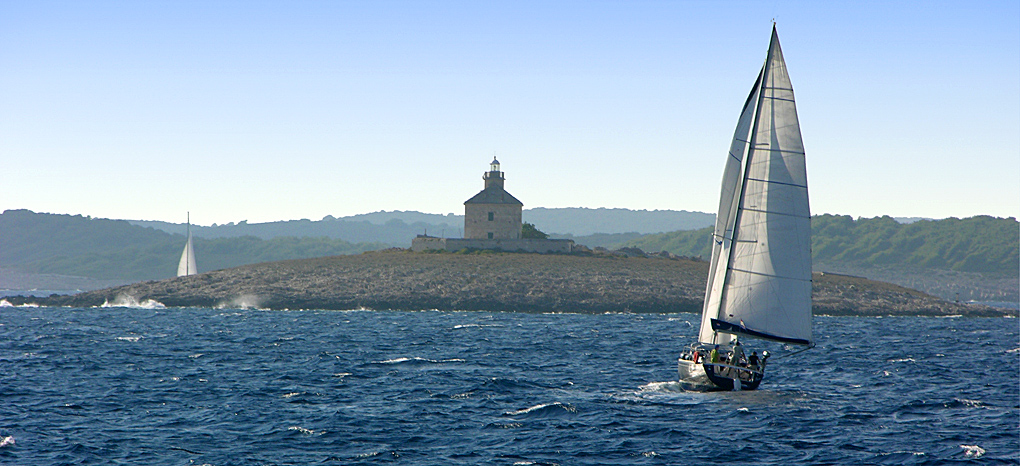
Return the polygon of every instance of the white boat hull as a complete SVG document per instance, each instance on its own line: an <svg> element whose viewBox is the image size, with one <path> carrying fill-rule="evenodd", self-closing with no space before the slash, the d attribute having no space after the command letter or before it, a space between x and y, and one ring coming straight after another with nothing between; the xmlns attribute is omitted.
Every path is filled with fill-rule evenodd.
<svg viewBox="0 0 1020 466"><path fill-rule="evenodd" d="M707 364L700 362L696 363L690 360L679 358L678 363L678 372L679 384L684 390L693 391L740 390L756 390L763 377L763 371L717 363ZM711 375L707 372L711 370Z"/></svg>
<svg viewBox="0 0 1020 466"><path fill-rule="evenodd" d="M678 368L679 384L684 390L693 391L700 391L717 390L719 389L708 377L702 364L683 359L678 359Z"/></svg>

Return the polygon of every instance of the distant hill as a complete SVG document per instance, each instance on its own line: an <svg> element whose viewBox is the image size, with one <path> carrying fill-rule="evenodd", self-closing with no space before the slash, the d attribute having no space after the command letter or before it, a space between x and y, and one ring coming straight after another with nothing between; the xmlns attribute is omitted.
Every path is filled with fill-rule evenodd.
<svg viewBox="0 0 1020 466"><path fill-rule="evenodd" d="M1004 219L985 216L978 216L965 219L921 220L903 224L888 216L855 220L851 217L826 214L812 217L812 254L814 262L841 263L860 265L899 265L1011 276L1018 276L1020 260L1019 224L1015 218ZM666 251L679 255L711 257L711 227L699 230L673 232L655 235L646 235L628 242L627 246L637 247L649 252Z"/></svg>
<svg viewBox="0 0 1020 466"><path fill-rule="evenodd" d="M644 236L643 234L635 232L627 233L615 233L609 234L599 233L583 236L576 236L568 234L551 234L549 238L558 239L569 239L573 241L578 245L583 245L592 248L600 247L608 249L617 249L624 246L628 242Z"/></svg>
<svg viewBox="0 0 1020 466"><path fill-rule="evenodd" d="M27 210L9 210L0 214L0 267L30 273L67 275L112 280L148 280L168 278L175 275L177 265L186 236L130 224L126 221L77 216L35 213ZM355 244L323 237L311 238L280 237L268 240L247 236L238 238L194 239L200 272L260 262L359 253L386 247L378 243Z"/></svg>
<svg viewBox="0 0 1020 466"><path fill-rule="evenodd" d="M597 233L606 234L635 233L646 234L699 229L714 224L715 215L706 213L668 210L638 210L597 208L534 208L526 210L522 213L524 221L535 224L540 230L553 234L584 236L592 235Z"/></svg>
<svg viewBox="0 0 1020 466"><path fill-rule="evenodd" d="M250 236L266 240L281 237L324 237L353 243L370 242L383 244L390 247L395 246L406 247L416 235L427 233L434 235L460 236L463 226L463 219L458 222L437 224L421 222L408 223L398 218L393 218L384 223L375 223L366 219L357 220L339 219L328 216L321 220L313 221L308 219L259 223L249 223L245 221L220 225L204 226L192 225L191 229L193 236L200 238L228 238ZM129 221L135 225L149 227L175 234L185 234L186 225L154 221Z"/></svg>
<svg viewBox="0 0 1020 466"><path fill-rule="evenodd" d="M463 235L463 215L430 214L412 211L381 211L372 213L336 218L329 215L317 221L307 219L261 223L242 222L208 226L192 226L193 236L204 238L221 238L251 236L266 239L284 236L299 237L326 237L355 243L364 242L377 242L396 247L407 247L416 235L427 233L434 236L459 237ZM701 228L714 223L714 215L697 212L658 210L653 211L620 209L554 208L535 208L522 211L523 221L534 224L540 230L558 237L574 239L591 247L605 245L606 238L586 238L595 235L607 235L626 234L630 236L617 242L622 242L642 234ZM131 224L153 228L170 233L185 234L186 225L165 222L131 220Z"/></svg>
<svg viewBox="0 0 1020 466"><path fill-rule="evenodd" d="M1015 300L1017 295L1016 279L1020 273L1020 225L1015 218L1001 218L978 216L964 219L918 220L905 224L887 216L856 220L851 217L826 214L812 217L812 250L815 269L857 274L913 287L948 298L962 292L962 299ZM699 230L647 235L627 242L626 246L637 247L649 252L666 251L679 255L709 258L711 253L711 227ZM969 282L967 287L957 286L955 282Z"/></svg>

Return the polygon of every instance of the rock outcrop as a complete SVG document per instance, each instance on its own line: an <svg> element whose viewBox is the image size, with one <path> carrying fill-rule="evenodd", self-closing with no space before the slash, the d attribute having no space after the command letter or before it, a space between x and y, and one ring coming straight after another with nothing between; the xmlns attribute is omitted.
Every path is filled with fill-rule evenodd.
<svg viewBox="0 0 1020 466"><path fill-rule="evenodd" d="M120 299L155 300L169 306L224 307L253 307L273 309L419 309L545 312L701 312L708 263L673 257L605 254L576 255L493 253L417 253L404 250L386 250L354 255L265 263L158 281L145 282L73 295L44 298L7 298L13 304L32 302L53 306L97 306ZM816 274L814 284L814 309L816 314L843 315L1003 315L1009 312L995 308L952 303L907 288L845 275Z"/></svg>

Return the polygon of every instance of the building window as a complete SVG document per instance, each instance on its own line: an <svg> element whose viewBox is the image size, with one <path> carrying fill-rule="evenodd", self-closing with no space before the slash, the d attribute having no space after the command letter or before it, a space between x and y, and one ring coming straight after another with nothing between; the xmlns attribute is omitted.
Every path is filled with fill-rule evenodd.
<svg viewBox="0 0 1020 466"><path fill-rule="evenodd" d="M494 219L494 212L488 212L488 221L493 221Z"/></svg>
<svg viewBox="0 0 1020 466"><path fill-rule="evenodd" d="M492 233L494 232L489 232L487 233L488 239L493 239L494 234ZM490 214L491 216L491 213Z"/></svg>

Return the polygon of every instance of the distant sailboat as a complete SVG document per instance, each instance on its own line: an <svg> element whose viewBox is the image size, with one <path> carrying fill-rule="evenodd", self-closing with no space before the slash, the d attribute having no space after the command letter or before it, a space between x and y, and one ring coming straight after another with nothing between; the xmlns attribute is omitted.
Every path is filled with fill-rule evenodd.
<svg viewBox="0 0 1020 466"><path fill-rule="evenodd" d="M812 346L810 218L804 151L792 86L774 25L766 61L745 103L732 141L723 176L719 208L713 237L714 241L698 342L686 351L678 361L679 382L686 389L754 390L762 380L768 352L744 358L738 335L800 345Z"/></svg>
<svg viewBox="0 0 1020 466"><path fill-rule="evenodd" d="M192 237L190 230L190 212L188 215L187 238L187 242L183 250L178 267L177 277L197 274L197 268Z"/></svg>

